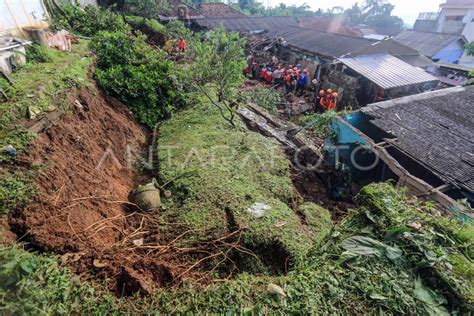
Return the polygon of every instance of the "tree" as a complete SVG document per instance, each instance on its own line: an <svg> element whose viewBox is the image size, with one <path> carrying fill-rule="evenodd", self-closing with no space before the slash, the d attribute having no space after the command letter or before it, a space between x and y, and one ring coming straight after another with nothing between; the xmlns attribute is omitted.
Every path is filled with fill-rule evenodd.
<svg viewBox="0 0 474 316"><path fill-rule="evenodd" d="M347 9L344 13L348 21L355 24L366 24L370 26L400 30L402 29L404 24L401 18L392 15L395 6L389 3L384 2L380 0L365 0L361 7L359 3L355 3L351 8Z"/></svg>
<svg viewBox="0 0 474 316"><path fill-rule="evenodd" d="M361 7L360 7L358 3L354 3L351 8L347 9L344 13L348 21L349 21L355 24L359 24L364 23L365 19L365 17Z"/></svg>
<svg viewBox="0 0 474 316"><path fill-rule="evenodd" d="M238 104L236 100L238 92L238 87L242 84L243 78L242 71L245 67L244 50L245 40L235 33L226 33L223 27L217 29L206 34L206 38L202 41L197 41L192 48L195 61L191 80L197 88L212 104L218 108L224 120L235 126L234 119Z"/></svg>
<svg viewBox="0 0 474 316"><path fill-rule="evenodd" d="M100 5L106 7L113 7L119 12L126 13L131 15L135 15L147 18L156 18L160 14L169 14L171 7L170 9L169 1L165 0L99 0Z"/></svg>

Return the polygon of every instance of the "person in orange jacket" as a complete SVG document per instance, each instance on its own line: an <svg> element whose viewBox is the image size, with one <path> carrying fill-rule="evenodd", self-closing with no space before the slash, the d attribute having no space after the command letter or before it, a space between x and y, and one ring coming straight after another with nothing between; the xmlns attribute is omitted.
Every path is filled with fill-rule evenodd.
<svg viewBox="0 0 474 316"><path fill-rule="evenodd" d="M182 38L180 38L177 44L178 48L178 51L181 52L185 52L187 46L187 42Z"/></svg>
<svg viewBox="0 0 474 316"><path fill-rule="evenodd" d="M337 99L338 95L335 91L334 93L330 94L330 100L328 106L327 111L332 111L330 110L336 111L337 105Z"/></svg>
<svg viewBox="0 0 474 316"><path fill-rule="evenodd" d="M325 93L325 91L324 90L320 90L320 105L323 112L327 111L327 99Z"/></svg>

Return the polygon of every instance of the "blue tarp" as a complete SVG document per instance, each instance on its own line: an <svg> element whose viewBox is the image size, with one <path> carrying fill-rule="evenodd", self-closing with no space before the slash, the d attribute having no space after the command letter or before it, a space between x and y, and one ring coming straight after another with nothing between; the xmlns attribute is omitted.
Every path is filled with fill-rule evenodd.
<svg viewBox="0 0 474 316"><path fill-rule="evenodd" d="M456 63L460 59L464 52L464 48L460 47L452 47L448 46L440 51L435 55L431 58L434 60L437 60L446 62L451 63Z"/></svg>

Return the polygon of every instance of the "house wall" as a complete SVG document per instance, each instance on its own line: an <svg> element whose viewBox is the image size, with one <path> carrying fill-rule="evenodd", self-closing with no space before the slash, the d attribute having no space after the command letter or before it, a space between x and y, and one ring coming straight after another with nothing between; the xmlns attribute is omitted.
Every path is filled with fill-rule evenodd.
<svg viewBox="0 0 474 316"><path fill-rule="evenodd" d="M44 6L41 0L0 0L0 33L6 33L20 37L25 37L28 35L21 29L25 27L47 27L49 23L49 19Z"/></svg>
<svg viewBox="0 0 474 316"><path fill-rule="evenodd" d="M436 30L437 32L455 34L461 35L465 36L468 41L474 41L474 8L465 8L461 9L457 8L443 8L440 13ZM463 17L461 21L450 21L446 18L450 16L461 16Z"/></svg>

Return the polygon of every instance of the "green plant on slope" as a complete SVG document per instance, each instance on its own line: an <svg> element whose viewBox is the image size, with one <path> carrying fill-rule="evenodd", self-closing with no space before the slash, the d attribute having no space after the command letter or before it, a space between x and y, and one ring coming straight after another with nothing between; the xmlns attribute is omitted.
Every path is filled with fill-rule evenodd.
<svg viewBox="0 0 474 316"><path fill-rule="evenodd" d="M56 30L65 29L75 32L85 36L92 36L101 31L108 31L113 32L120 31L124 32L129 30L129 27L121 16L109 10L105 10L93 5L89 5L84 8L74 4L66 4L61 7L61 10L54 10L53 19L53 26Z"/></svg>
<svg viewBox="0 0 474 316"><path fill-rule="evenodd" d="M177 77L180 73L176 71L172 62L166 59L164 51L154 49L147 45L145 36L136 36L122 32L99 32L93 39L90 46L97 56L97 68L94 73L99 84L109 93L116 96L130 107L139 121L153 128L159 119L166 117L172 110L185 106L185 94L178 88Z"/></svg>
<svg viewBox="0 0 474 316"><path fill-rule="evenodd" d="M0 215L4 214L17 207L24 207L30 199L35 193L35 189L34 185L30 184L27 178L27 176L19 173L6 177L0 179Z"/></svg>
<svg viewBox="0 0 474 316"><path fill-rule="evenodd" d="M299 124L315 133L317 137L324 139L333 139L335 136L334 132L331 127L331 122L336 118L338 114L334 111L331 111L320 114L316 114L306 115L299 118Z"/></svg>
<svg viewBox="0 0 474 316"><path fill-rule="evenodd" d="M47 48L39 44L35 43L26 47L26 58L28 62L37 63L42 63L51 61L53 57L51 55L51 51Z"/></svg>
<svg viewBox="0 0 474 316"><path fill-rule="evenodd" d="M0 314L43 315L64 315L85 313L86 314L99 314L116 313L119 309L111 295L102 295L98 293L91 287L81 286L78 278L74 279L67 269L59 266L57 258L28 252L19 247L9 247L1 245L0 250Z"/></svg>
<svg viewBox="0 0 474 316"><path fill-rule="evenodd" d="M196 42L192 47L195 61L193 69L193 75L191 79L193 83L221 113L222 118L233 126L235 126L234 120L238 104L237 98L238 88L243 82L242 70L245 66L244 53L244 48L245 40L235 33L226 33L223 27L221 27L208 33L203 41ZM211 91L216 91L213 95Z"/></svg>
<svg viewBox="0 0 474 316"><path fill-rule="evenodd" d="M254 103L270 112L271 113L275 113L277 108L276 106L280 101L280 97L277 91L273 90L270 90L266 88L259 87L247 93L246 96L250 98Z"/></svg>

